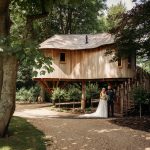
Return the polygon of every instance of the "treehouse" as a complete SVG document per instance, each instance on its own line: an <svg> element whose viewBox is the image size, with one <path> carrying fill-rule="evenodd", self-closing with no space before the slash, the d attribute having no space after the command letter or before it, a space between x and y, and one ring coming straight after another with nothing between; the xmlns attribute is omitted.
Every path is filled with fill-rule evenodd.
<svg viewBox="0 0 150 150"><path fill-rule="evenodd" d="M38 75L33 79L40 83L46 90L50 92L53 87L57 85L58 86L64 84L68 82L82 82L82 100L83 104L82 106L84 109L85 93L85 85L87 81L93 81L110 83L116 84L121 83L133 78L135 73L135 57L131 56L127 59L120 59L115 62L109 62L112 58L113 54L109 55L105 55L106 51L111 50L116 51L114 44L114 38L111 34L105 33L100 34L78 35L56 35L48 39L40 44L40 51L42 51L46 57L52 57L52 66L54 69L54 71L50 73L46 72L44 75L39 73L42 70L38 70Z"/></svg>

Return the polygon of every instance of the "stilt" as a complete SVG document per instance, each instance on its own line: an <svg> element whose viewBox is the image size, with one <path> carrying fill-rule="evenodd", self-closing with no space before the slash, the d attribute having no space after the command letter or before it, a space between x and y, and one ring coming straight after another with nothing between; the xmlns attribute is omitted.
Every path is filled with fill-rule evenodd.
<svg viewBox="0 0 150 150"><path fill-rule="evenodd" d="M44 102L45 100L45 90L43 86L40 86L41 90L40 88L40 92L41 102Z"/></svg>
<svg viewBox="0 0 150 150"><path fill-rule="evenodd" d="M81 108L84 112L85 111L86 97L86 83L83 79L82 82L82 93L81 104Z"/></svg>

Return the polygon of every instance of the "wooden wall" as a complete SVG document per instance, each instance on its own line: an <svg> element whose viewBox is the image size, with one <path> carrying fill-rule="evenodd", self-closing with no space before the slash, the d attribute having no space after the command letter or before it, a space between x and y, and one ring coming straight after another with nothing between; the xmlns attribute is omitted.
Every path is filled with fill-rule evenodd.
<svg viewBox="0 0 150 150"><path fill-rule="evenodd" d="M104 48L99 48L87 50L66 50L50 49L41 50L43 51L45 56L49 56L53 58L53 62L52 66L54 69L53 73L42 75L38 74L37 78L41 78L58 79L94 79L113 78L132 78L134 74L135 70L135 60L132 61L132 68L128 69L128 61L126 60L122 60L122 66L118 68L118 63L116 62L110 63L109 61L111 58L111 56L104 56L107 47L102 47ZM65 51L66 55L66 62L62 63L59 61L60 53Z"/></svg>

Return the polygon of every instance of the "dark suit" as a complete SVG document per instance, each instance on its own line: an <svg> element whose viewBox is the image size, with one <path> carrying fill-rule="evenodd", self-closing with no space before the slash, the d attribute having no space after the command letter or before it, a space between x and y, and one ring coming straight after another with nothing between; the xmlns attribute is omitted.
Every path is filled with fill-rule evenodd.
<svg viewBox="0 0 150 150"><path fill-rule="evenodd" d="M112 89L108 89L107 91L108 99L108 118L110 116L110 112L111 112L111 115L113 118L114 114L114 104L115 94L113 90ZM110 111L110 110L111 110L112 111Z"/></svg>

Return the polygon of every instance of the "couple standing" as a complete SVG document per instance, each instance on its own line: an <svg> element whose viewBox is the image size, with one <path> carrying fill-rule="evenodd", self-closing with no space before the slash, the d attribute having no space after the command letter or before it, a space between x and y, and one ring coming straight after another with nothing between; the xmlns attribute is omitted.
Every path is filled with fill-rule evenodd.
<svg viewBox="0 0 150 150"><path fill-rule="evenodd" d="M110 85L109 87L108 85L108 88L107 92L105 88L102 88L102 91L100 93L100 99L96 112L95 112L91 114L86 114L80 116L82 117L97 117L106 118L110 117L110 111L111 113L111 117L115 116L114 115L114 103L115 95L113 90Z"/></svg>
<svg viewBox="0 0 150 150"><path fill-rule="evenodd" d="M102 88L102 91L100 93L100 99L98 107L95 113L98 115L99 115L99 117L107 118L110 117L110 111L111 113L111 117L115 116L114 115L114 103L115 95L113 90L110 85L109 87L108 85L108 89L107 92L105 88Z"/></svg>

